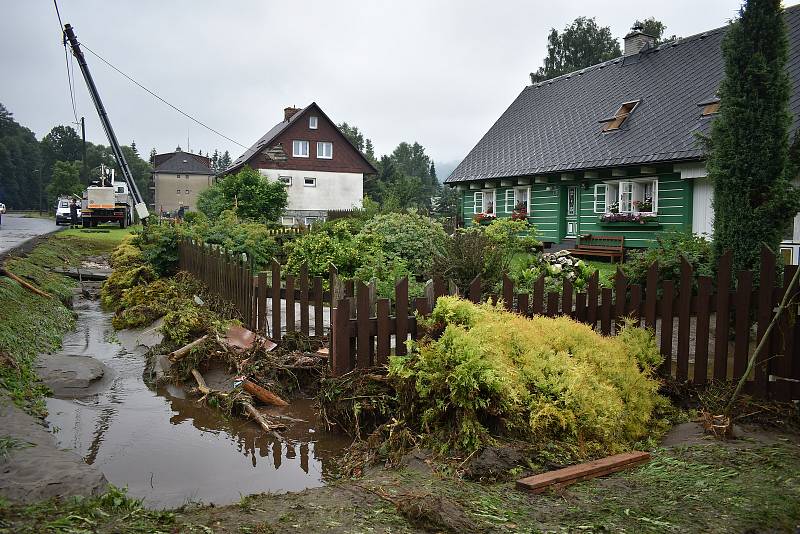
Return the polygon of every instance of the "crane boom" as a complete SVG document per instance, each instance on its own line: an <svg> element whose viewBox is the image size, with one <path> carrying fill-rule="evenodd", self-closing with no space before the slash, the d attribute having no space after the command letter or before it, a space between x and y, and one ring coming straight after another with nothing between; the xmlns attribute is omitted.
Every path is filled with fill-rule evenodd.
<svg viewBox="0 0 800 534"><path fill-rule="evenodd" d="M144 219L150 215L133 177L129 166L122 151L111 124L108 116L90 72L84 55L71 24L64 24L64 33L74 55L77 60L93 102L95 106L118 165L133 197L136 211L140 219Z"/></svg>

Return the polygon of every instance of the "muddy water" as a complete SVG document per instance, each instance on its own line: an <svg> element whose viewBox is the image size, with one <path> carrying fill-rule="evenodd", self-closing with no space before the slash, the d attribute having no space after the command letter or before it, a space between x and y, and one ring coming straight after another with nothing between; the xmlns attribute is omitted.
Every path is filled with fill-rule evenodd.
<svg viewBox="0 0 800 534"><path fill-rule="evenodd" d="M179 387L169 385L153 391L143 383L144 350L126 351L115 339L109 315L101 310L98 303L82 300L75 306L79 316L76 331L65 336L63 354L92 356L107 366L105 377L86 395L75 399L50 398L48 420L60 447L73 449L89 463L98 467L112 484L128 488L130 495L140 498L150 507L174 507L190 502L225 504L251 493L292 491L321 486L331 458L350 443L342 436L326 433L317 425L311 400L298 400L275 414L293 417L282 439L266 435L253 423L240 419L226 420L215 411L200 406Z"/></svg>

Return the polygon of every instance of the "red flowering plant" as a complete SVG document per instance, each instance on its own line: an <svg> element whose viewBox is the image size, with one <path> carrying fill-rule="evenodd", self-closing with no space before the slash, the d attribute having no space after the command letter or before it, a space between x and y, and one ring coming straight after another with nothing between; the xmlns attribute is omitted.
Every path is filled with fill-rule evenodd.
<svg viewBox="0 0 800 534"><path fill-rule="evenodd" d="M496 215L493 213L478 213L473 216L473 220L476 224L480 224L481 222L488 221L492 221L496 219Z"/></svg>
<svg viewBox="0 0 800 534"><path fill-rule="evenodd" d="M514 209L511 214L511 219L516 221L517 220L526 221L528 216L527 207L524 203L520 202L515 205Z"/></svg>

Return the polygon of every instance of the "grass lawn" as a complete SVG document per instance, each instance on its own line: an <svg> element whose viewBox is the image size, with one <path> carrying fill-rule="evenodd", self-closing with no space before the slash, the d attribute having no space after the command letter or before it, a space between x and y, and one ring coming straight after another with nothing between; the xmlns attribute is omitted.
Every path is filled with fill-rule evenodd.
<svg viewBox="0 0 800 534"><path fill-rule="evenodd" d="M117 224L88 229L81 228L67 229L62 231L57 234L58 237L67 239L74 238L91 243L97 248L108 248L113 249L117 245L126 237L136 230L141 228L141 226L132 226L121 230Z"/></svg>
<svg viewBox="0 0 800 534"><path fill-rule="evenodd" d="M615 274L619 264L613 264L607 261L597 260L584 260L591 269L599 272L599 278L601 286L612 287L611 279ZM512 259L510 263L511 271L520 269L529 264L535 256L530 254L522 253L517 253Z"/></svg>

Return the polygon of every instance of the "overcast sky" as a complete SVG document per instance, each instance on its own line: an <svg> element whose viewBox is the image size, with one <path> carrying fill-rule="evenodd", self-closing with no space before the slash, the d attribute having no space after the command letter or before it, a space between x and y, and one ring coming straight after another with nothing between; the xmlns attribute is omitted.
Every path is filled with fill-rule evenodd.
<svg viewBox="0 0 800 534"><path fill-rule="evenodd" d="M528 73L539 68L546 51L547 31L552 27L561 29L578 16L596 16L599 24L610 26L615 37L621 38L635 20L653 16L667 24L667 33L687 36L724 25L736 12L741 0L679 0L643 2L639 0L438 1L434 0L372 1L263 1L159 0L113 1L59 0L63 22L73 25L80 41L172 103L248 147L280 120L287 105L302 107L315 100L334 121L355 124L374 142L377 155L389 152L401 141L420 141L438 164L462 159L529 81ZM0 34L0 101L41 139L54 125L74 122L60 32L52 2L45 0L3 0L3 30ZM87 54L89 64L119 140L128 145L133 139L145 157L153 147L160 153L187 146L187 134L192 151L230 150L234 160L243 149L183 117ZM87 139L107 144L76 63L77 116L86 116Z"/></svg>

